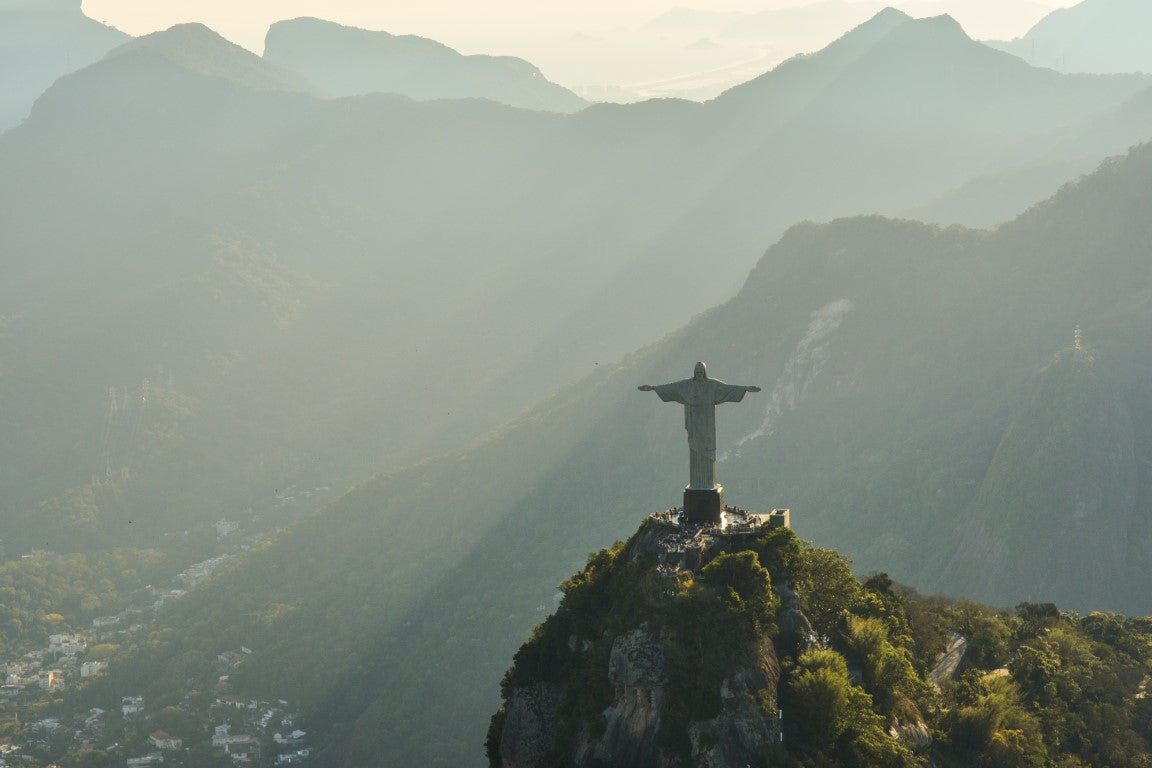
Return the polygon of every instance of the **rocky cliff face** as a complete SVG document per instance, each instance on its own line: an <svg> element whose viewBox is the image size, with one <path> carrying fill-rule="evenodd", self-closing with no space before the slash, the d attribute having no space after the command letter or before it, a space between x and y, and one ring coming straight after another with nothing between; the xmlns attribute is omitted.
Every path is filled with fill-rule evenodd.
<svg viewBox="0 0 1152 768"><path fill-rule="evenodd" d="M582 727L572 747L567 750L569 759L576 765L596 764L614 768L675 768L683 764L661 739L662 710L674 691L670 690L669 658L683 653L672 634L645 624L614 638L605 673L614 690L610 705L603 710L600 728ZM723 678L719 686L720 712L710 719L689 722L687 733L690 745L690 765L702 768L738 768L762 764L763 748L779 739L778 723L775 718L777 675L774 652L769 641ZM560 748L556 738L569 727L561 707L570 693L569 684L535 683L515 688L507 705L500 734L499 754L502 768L539 768Z"/></svg>
<svg viewBox="0 0 1152 768"><path fill-rule="evenodd" d="M553 764L596 765L608 768L741 768L774 764L766 756L780 739L777 715L778 662L770 634L759 624L713 624L707 611L721 596L747 593L736 602L776 607L766 573L752 556L731 560L729 570L687 567L676 563L714 561L727 543L716 530L682 530L674 522L654 520L603 564L592 563L575 584L566 584L566 601L523 649L505 681L505 707L495 716L489 738L489 760L502 768L537 768ZM763 593L737 573L743 566L752 577L763 578ZM697 556L684 558L686 549Z"/></svg>

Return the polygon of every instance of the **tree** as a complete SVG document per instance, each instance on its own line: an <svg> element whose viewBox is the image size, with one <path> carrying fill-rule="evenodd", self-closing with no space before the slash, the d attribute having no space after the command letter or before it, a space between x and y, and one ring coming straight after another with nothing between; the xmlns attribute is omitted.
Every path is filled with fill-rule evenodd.
<svg viewBox="0 0 1152 768"><path fill-rule="evenodd" d="M803 552L799 587L804 611L816 632L826 640L831 640L838 631L841 620L847 612L859 604L862 598L862 588L851 572L849 559L834 550L810 547Z"/></svg>

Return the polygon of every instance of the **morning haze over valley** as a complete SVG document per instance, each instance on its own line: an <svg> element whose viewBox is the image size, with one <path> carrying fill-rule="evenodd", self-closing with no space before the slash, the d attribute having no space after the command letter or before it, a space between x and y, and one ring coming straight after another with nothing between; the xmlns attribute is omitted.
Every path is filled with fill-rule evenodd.
<svg viewBox="0 0 1152 768"><path fill-rule="evenodd" d="M1152 3L1148 0L768 0L409 4L0 0L0 768L393 768L1072 768L1152 767L1152 146Z"/></svg>

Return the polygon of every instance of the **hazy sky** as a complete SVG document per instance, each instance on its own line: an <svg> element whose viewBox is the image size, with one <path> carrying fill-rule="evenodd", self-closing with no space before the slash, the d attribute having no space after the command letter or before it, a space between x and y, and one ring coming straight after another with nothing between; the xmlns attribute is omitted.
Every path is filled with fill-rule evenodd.
<svg viewBox="0 0 1152 768"><path fill-rule="evenodd" d="M259 53L270 22L309 15L366 28L431 37L464 52L517 55L539 66L549 78L579 90L585 86L619 88L637 95L713 95L717 89L756 75L790 55L819 48L873 13L880 0L488 0L484 3L444 0L366 2L355 0L83 0L86 14L136 36L184 21L200 21L231 40ZM1073 5L1077 0L888 0L916 17L950 12L973 37L1009 39L1020 35L1052 8ZM734 36L723 29L724 14L747 13L811 5L829 9L814 19L775 36ZM654 29L649 22L675 7L701 9L718 21L695 28Z"/></svg>

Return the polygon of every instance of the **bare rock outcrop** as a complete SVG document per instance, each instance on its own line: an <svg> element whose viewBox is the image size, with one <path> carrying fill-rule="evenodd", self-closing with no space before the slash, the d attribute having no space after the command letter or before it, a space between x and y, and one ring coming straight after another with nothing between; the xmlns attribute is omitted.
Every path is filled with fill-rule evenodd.
<svg viewBox="0 0 1152 768"><path fill-rule="evenodd" d="M738 671L723 681L720 692L722 707L720 714L708 721L692 723L688 728L692 747L692 765L701 768L726 768L761 764L765 745L775 742L779 737L779 721L775 718L777 675L774 654L769 646L762 651L762 663Z"/></svg>
<svg viewBox="0 0 1152 768"><path fill-rule="evenodd" d="M546 683L537 683L516 689L509 700L504 721L504 733L513 734L514 738L501 739L500 752L502 763L505 768L528 768L541 765L553 748L558 707L563 694L559 686Z"/></svg>
<svg viewBox="0 0 1152 768"><path fill-rule="evenodd" d="M664 701L670 694L670 658L683 650L676 648L676 638L671 632L644 624L613 639L605 673L614 691L611 704L602 713L602 728L579 727L579 734L567 755L575 765L595 764L610 768L672 768L682 764L659 739ZM710 720L689 722L687 730L691 749L689 765L695 768L744 768L749 765L763 765L764 746L779 739L779 725L775 718L778 671L771 643L767 641L720 683L720 712ZM509 700L500 737L500 754L503 768L532 768L543 765L564 746L556 742L556 734L565 731L561 709L566 692L556 685L536 683L515 690Z"/></svg>
<svg viewBox="0 0 1152 768"><path fill-rule="evenodd" d="M617 637L613 643L608 665L608 677L615 690L614 704L604 711L605 731L599 738L586 740L577 750L577 763L595 759L606 765L625 767L660 765L656 739L660 724L660 712L668 679L667 656L668 637L665 633L655 632L645 624L637 629Z"/></svg>

